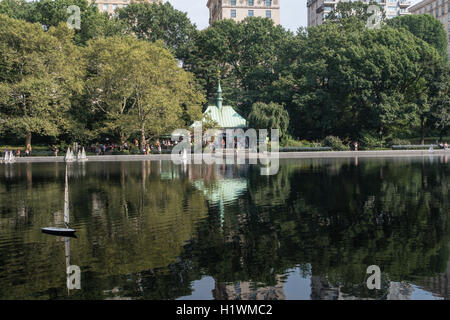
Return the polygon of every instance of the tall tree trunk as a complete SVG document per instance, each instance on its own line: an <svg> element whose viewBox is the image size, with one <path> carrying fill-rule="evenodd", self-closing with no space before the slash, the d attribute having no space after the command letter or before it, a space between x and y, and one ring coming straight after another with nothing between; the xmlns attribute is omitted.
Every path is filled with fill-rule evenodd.
<svg viewBox="0 0 450 320"><path fill-rule="evenodd" d="M27 149L29 147L27 146L31 146L31 139L32 135L30 131L29 133L26 134L25 141L25 145Z"/></svg>
<svg viewBox="0 0 450 320"><path fill-rule="evenodd" d="M120 132L121 142L122 147L125 143L125 135L123 131Z"/></svg>
<svg viewBox="0 0 450 320"><path fill-rule="evenodd" d="M424 145L424 130L425 122L425 118L422 114L420 120L421 118L421 144Z"/></svg>
<svg viewBox="0 0 450 320"><path fill-rule="evenodd" d="M146 144L145 133L145 127L143 123L141 126L141 149L143 149L144 148Z"/></svg>

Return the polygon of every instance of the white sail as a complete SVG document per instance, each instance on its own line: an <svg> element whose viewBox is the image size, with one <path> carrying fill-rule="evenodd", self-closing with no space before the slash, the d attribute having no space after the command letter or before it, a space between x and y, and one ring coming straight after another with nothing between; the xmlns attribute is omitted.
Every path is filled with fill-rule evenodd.
<svg viewBox="0 0 450 320"><path fill-rule="evenodd" d="M73 152L70 148L70 146L67 150L65 158L66 163L67 162L73 162L75 160L74 157Z"/></svg>
<svg viewBox="0 0 450 320"><path fill-rule="evenodd" d="M87 160L86 153L84 148L84 146L78 154L77 160L80 161L85 161Z"/></svg>

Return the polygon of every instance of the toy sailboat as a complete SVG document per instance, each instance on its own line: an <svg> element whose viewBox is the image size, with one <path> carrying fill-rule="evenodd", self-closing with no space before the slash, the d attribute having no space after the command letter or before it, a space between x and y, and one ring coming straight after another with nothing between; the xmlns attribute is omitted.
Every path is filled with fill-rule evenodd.
<svg viewBox="0 0 450 320"><path fill-rule="evenodd" d="M65 181L65 191L64 212L64 222L66 226L66 228L45 227L41 229L43 233L54 235L64 236L69 237L75 237L75 230L70 228L68 224L70 219L69 214L69 203L68 182L68 177L67 168L66 166Z"/></svg>
<svg viewBox="0 0 450 320"><path fill-rule="evenodd" d="M70 148L70 146L67 150L66 155L64 159L65 159L65 162L72 162L76 160L74 156L73 152Z"/></svg>

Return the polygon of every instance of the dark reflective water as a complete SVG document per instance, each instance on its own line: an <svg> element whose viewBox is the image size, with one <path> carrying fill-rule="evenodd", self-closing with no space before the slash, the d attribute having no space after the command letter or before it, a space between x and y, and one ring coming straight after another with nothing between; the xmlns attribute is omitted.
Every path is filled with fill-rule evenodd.
<svg viewBox="0 0 450 320"><path fill-rule="evenodd" d="M174 165L170 161L72 164L68 166L71 227L77 229L78 238L70 240L41 233L40 227L63 226L65 164L0 164L0 299L306 299L434 299L449 298L449 175L448 157L436 156L420 158L383 159L313 159L281 161L277 176L260 176L259 166L242 165L226 166ZM371 265L379 265L382 273L381 290L368 290L366 268ZM68 289L66 271L68 265L80 266L81 274L81 289Z"/></svg>

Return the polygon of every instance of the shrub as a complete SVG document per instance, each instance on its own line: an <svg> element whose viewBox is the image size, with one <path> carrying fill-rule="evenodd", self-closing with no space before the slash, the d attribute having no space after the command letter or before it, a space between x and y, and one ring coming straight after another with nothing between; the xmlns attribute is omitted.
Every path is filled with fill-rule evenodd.
<svg viewBox="0 0 450 320"><path fill-rule="evenodd" d="M338 151L342 151L349 150L349 146L345 145L339 137L333 136L328 136L323 140L322 144L327 147L329 147L333 150Z"/></svg>
<svg viewBox="0 0 450 320"><path fill-rule="evenodd" d="M437 149L441 148L437 145L394 145L392 147L393 150L427 150L432 146L433 146L433 149Z"/></svg>
<svg viewBox="0 0 450 320"><path fill-rule="evenodd" d="M411 142L408 140L396 138L392 139L389 143L389 145L393 146L406 145L411 145Z"/></svg>
<svg viewBox="0 0 450 320"><path fill-rule="evenodd" d="M363 132L360 139L359 140L360 145L362 150L367 149L381 148L380 147L380 138L375 135L368 132ZM382 140L381 142L384 146L385 145L385 141Z"/></svg>
<svg viewBox="0 0 450 320"><path fill-rule="evenodd" d="M123 150L121 151L113 151L112 154L115 155L130 155L130 151L128 150Z"/></svg>
<svg viewBox="0 0 450 320"><path fill-rule="evenodd" d="M304 152L325 151L329 151L333 150L329 147L285 147L278 150L281 152Z"/></svg>

